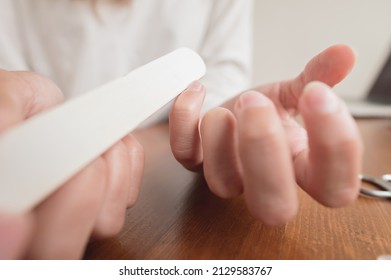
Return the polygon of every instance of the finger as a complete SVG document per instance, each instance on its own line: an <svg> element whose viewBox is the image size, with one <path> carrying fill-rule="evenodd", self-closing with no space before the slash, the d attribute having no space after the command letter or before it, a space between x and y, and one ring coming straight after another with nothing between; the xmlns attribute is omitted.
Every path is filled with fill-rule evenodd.
<svg viewBox="0 0 391 280"><path fill-rule="evenodd" d="M198 168L202 162L202 152L199 133L199 115L205 95L205 90L202 84L197 81L195 81L175 100L173 108L170 114L169 128L170 130L170 143L173 154L178 161L187 169L194 170Z"/></svg>
<svg viewBox="0 0 391 280"><path fill-rule="evenodd" d="M290 153L285 135L277 113L272 103L269 99L257 92L249 92L242 95L239 99L236 109L236 114L238 118L239 153L243 168L244 193L250 212L257 218L270 225L285 223L293 217L297 211L297 200L296 187L291 162Z"/></svg>
<svg viewBox="0 0 391 280"><path fill-rule="evenodd" d="M105 191L106 181L106 166L103 159L99 158L65 184L57 191L36 208L35 213L37 226L30 250L29 258L36 259L77 259L81 257L87 244L102 203Z"/></svg>
<svg viewBox="0 0 391 280"><path fill-rule="evenodd" d="M129 157L129 163L130 165L128 173L129 179L128 190L127 203L127 207L130 207L134 205L139 195L141 182L142 180L144 169L144 165L145 159L143 147L139 143L131 134L129 134L121 140L125 144Z"/></svg>
<svg viewBox="0 0 391 280"><path fill-rule="evenodd" d="M3 130L43 110L53 106L63 101L63 95L57 86L49 80L32 72L12 72L0 70L0 130Z"/></svg>
<svg viewBox="0 0 391 280"><path fill-rule="evenodd" d="M128 152L124 143L120 141L108 150L103 156L103 157L106 162L108 175L107 176L107 188L100 212L94 228L93 237L97 239L110 237L118 233L121 229L124 222L128 199L128 189L130 182L129 169L130 171L130 160Z"/></svg>
<svg viewBox="0 0 391 280"><path fill-rule="evenodd" d="M204 155L203 169L205 178L211 190L217 195L221 197L226 198L237 196L243 192L241 177L241 170L237 149L237 144L236 121L231 111L223 108L215 108L207 113L203 118L200 127L202 139L202 147Z"/></svg>
<svg viewBox="0 0 391 280"><path fill-rule="evenodd" d="M1 214L0 219L0 260L20 259L25 257L25 252L32 235L33 227L33 221L31 215L25 215L21 216L9 215Z"/></svg>
<svg viewBox="0 0 391 280"><path fill-rule="evenodd" d="M312 196L324 205L336 207L345 205L353 201L358 196L358 174L361 167L362 145L360 136L357 128L353 120L345 107L336 95L332 92L330 88L324 84L317 82L313 82L305 87L299 106L309 137L309 151L304 151L298 155L295 161L295 167L298 180L300 185Z"/></svg>
<svg viewBox="0 0 391 280"><path fill-rule="evenodd" d="M279 92L279 94L270 96L273 100L282 104L285 109L297 109L298 101L305 85L312 81L321 81L331 86L335 85L345 78L352 69L354 65L356 58L355 52L348 46L344 45L335 45L328 48L309 61L304 70L297 78L279 83L266 85L258 88L259 91L267 93L272 92L274 93ZM275 97L279 100L274 100Z"/></svg>

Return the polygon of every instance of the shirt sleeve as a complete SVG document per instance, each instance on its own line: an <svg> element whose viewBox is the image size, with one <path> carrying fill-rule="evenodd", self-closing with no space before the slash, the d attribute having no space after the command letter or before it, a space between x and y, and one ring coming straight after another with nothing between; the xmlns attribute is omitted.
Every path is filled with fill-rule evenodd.
<svg viewBox="0 0 391 280"><path fill-rule="evenodd" d="M23 55L21 33L19 29L19 24L18 20L22 20L17 16L18 6L18 1L12 0L3 0L1 4L0 15L1 20L0 29L0 68L8 70L24 70L28 68L25 62Z"/></svg>
<svg viewBox="0 0 391 280"><path fill-rule="evenodd" d="M219 106L220 104L250 87L252 78L253 42L252 35L253 18L252 20L253 0L216 0L212 9L210 20L203 44L199 53L204 59L207 66L207 74L201 81L205 85L207 93L203 109L203 113L214 107Z"/></svg>

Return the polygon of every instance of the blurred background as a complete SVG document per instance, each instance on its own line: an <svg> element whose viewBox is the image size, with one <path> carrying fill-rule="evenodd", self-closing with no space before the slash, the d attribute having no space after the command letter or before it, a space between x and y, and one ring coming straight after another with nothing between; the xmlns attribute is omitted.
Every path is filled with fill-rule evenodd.
<svg viewBox="0 0 391 280"><path fill-rule="evenodd" d="M348 78L336 87L336 91L345 99L359 99L365 96L385 62L391 50L391 0L330 0L326 1L316 0L298 0L294 1L280 0L255 0L254 14L255 28L255 61L254 84L257 84L294 77L302 70L306 62L313 56L330 45L338 43L345 43L350 45L358 52L358 60L355 68Z"/></svg>

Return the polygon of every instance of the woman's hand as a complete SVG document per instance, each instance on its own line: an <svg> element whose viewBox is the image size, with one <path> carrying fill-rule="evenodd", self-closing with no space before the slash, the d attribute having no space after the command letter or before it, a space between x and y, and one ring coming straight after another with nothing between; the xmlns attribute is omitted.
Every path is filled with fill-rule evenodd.
<svg viewBox="0 0 391 280"><path fill-rule="evenodd" d="M170 116L171 147L176 159L190 170L203 170L205 178L211 190L220 197L227 198L244 194L250 212L257 218L270 225L285 223L294 217L298 209L297 184L317 201L327 206L334 207L346 205L354 201L358 194L358 174L361 168L362 144L360 136L354 121L343 103L332 91L330 87L341 81L350 71L354 65L355 55L348 46L338 45L327 49L312 59L298 77L292 80L274 83L258 87L241 95L210 111L199 121L199 115L205 92L201 83L195 82L177 98ZM304 122L305 129L294 118L299 112Z"/></svg>
<svg viewBox="0 0 391 280"><path fill-rule="evenodd" d="M134 204L138 196L141 179L143 173L144 157L143 149L133 136L128 135L109 149L105 154L95 160L61 187L31 212L23 215L11 215L4 212L0 213L0 259L26 258L43 259L80 259L90 238L104 238L114 235L120 231L124 222L126 208ZM42 111L63 102L63 96L60 90L50 81L36 74L28 72L16 72L0 71L0 132Z"/></svg>

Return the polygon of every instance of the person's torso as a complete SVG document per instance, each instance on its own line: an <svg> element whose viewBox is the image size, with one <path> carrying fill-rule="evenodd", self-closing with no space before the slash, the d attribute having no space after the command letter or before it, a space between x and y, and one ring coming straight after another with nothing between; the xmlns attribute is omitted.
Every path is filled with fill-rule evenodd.
<svg viewBox="0 0 391 280"><path fill-rule="evenodd" d="M167 0L163 1L145 0L133 0L130 5L119 6L103 2L94 7L84 0L3 0L9 3L6 11L0 22L4 28L11 27L15 37L10 41L6 38L0 39L0 45L6 45L0 53L0 67L9 70L18 70L22 69L31 70L47 76L58 84L67 98L80 94L108 81L122 76L134 69L154 59L179 47L185 46L196 50L200 48L208 26L208 18L213 5L213 1L207 0Z"/></svg>

